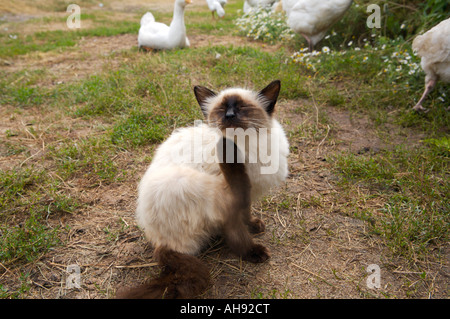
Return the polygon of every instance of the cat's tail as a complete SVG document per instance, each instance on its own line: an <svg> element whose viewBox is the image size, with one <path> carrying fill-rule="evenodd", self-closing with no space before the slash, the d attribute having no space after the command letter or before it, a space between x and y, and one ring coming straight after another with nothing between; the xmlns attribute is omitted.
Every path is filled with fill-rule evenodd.
<svg viewBox="0 0 450 319"><path fill-rule="evenodd" d="M201 260L193 256L176 252L168 248L160 247L155 250L155 256L160 266L162 266L162 270L159 277L150 280L146 283L138 287L123 291L117 293L116 298L121 299L185 299L197 297L206 290L209 284L209 269Z"/></svg>

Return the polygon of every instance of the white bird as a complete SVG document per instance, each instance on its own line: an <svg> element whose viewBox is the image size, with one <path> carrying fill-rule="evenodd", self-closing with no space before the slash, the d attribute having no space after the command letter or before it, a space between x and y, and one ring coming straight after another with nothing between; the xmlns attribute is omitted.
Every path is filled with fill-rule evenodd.
<svg viewBox="0 0 450 319"><path fill-rule="evenodd" d="M421 58L421 66L425 73L425 89L422 96L418 102L413 108L415 111L426 111L422 104L427 95L434 87L438 80L445 82L450 82L450 18L441 22L422 35L417 36L412 43L412 48Z"/></svg>
<svg viewBox="0 0 450 319"><path fill-rule="evenodd" d="M168 49L189 47L190 45L189 41L186 35L186 29L184 21L184 13L186 5L193 2L190 0L175 0L174 5L173 19L172 20L170 26L168 26L164 23L156 22L154 17L151 12L147 12L141 19L141 24L138 36L138 46L148 50L157 49Z"/></svg>
<svg viewBox="0 0 450 319"><path fill-rule="evenodd" d="M225 14L224 6L226 5L227 1L228 0L206 0L208 6L212 14L213 20L214 18L214 12L216 12L219 17L222 18Z"/></svg>
<svg viewBox="0 0 450 319"><path fill-rule="evenodd" d="M352 0L318 0L314 1L308 0L282 0L283 11L285 9L288 20L287 21L292 30L302 35L307 41L309 46L309 50L312 51L314 47L325 35L328 30L335 22L339 21L352 4Z"/></svg>
<svg viewBox="0 0 450 319"><path fill-rule="evenodd" d="M250 12L252 10L261 7L267 7L267 8L271 7L273 11L274 10L278 4L279 0L245 0L244 3L243 10L245 14Z"/></svg>

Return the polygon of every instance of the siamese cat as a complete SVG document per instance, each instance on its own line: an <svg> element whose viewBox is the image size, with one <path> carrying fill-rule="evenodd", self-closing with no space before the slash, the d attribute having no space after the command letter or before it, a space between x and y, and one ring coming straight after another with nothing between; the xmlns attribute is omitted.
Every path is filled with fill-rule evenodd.
<svg viewBox="0 0 450 319"><path fill-rule="evenodd" d="M160 276L139 287L121 294L117 298L191 298L199 295L209 286L209 270L196 256L213 236L222 235L231 251L245 260L255 263L265 262L270 256L267 248L254 242L250 234L264 232L264 223L258 218L251 216L251 203L285 180L288 174L287 158L289 151L288 141L280 124L274 117L275 106L280 89L280 81L276 80L258 92L240 88L230 88L217 93L203 86L194 86L195 95L207 122L175 130L167 140L159 146L150 165L139 184L136 216L137 222L155 248L154 256L162 268Z"/></svg>

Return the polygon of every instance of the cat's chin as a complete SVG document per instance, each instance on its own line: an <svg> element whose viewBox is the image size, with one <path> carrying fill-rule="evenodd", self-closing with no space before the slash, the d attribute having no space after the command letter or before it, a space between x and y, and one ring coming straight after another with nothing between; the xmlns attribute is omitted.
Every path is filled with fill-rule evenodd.
<svg viewBox="0 0 450 319"><path fill-rule="evenodd" d="M231 123L223 123L218 126L218 127L222 132L225 136L225 132L227 129L232 130L241 129L245 130L249 128L248 126L243 123L237 122L233 122Z"/></svg>
<svg viewBox="0 0 450 319"><path fill-rule="evenodd" d="M235 132L233 131L239 128L243 129L242 128L242 127L235 125L228 125L226 126L219 126L219 129L225 137L227 135L226 133L228 129L228 132Z"/></svg>
<svg viewBox="0 0 450 319"><path fill-rule="evenodd" d="M245 131L249 129L252 130L257 130L261 127L249 125L246 123L237 122L235 123L219 124L217 127L222 133L225 137L226 136L225 132L228 130L230 132L234 132L235 130L239 130L237 131L240 132L243 130Z"/></svg>
<svg viewBox="0 0 450 319"><path fill-rule="evenodd" d="M224 137L226 137L230 138L230 136L234 136L234 134L232 134L230 135L231 132L235 132L233 131L239 127L236 126L228 126L224 127L219 127L219 129Z"/></svg>

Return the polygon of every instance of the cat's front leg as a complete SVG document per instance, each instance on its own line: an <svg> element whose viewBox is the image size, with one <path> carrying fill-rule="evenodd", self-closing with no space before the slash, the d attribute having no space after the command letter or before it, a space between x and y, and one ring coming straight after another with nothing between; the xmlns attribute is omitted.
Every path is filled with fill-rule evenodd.
<svg viewBox="0 0 450 319"><path fill-rule="evenodd" d="M249 261L255 263L261 263L265 261L270 258L269 250L265 246L255 243L254 242L244 222L239 218L239 214L237 214L236 218L230 218L225 226L224 233L225 238L228 245L233 252L239 256L244 260Z"/></svg>
<svg viewBox="0 0 450 319"><path fill-rule="evenodd" d="M259 219L251 216L251 202L250 197L251 183L246 170L245 164L238 160L240 152L234 142L224 137L218 144L217 150L222 156L222 158L227 159L227 150L234 148L233 155L234 159L218 163L225 178L227 185L224 189L228 189L230 198L226 201L227 205L227 214L224 224L224 235L227 243L232 251L243 259L255 263L261 263L267 260L270 256L267 248L259 244L254 243L249 231L256 233L262 232L265 227L263 222Z"/></svg>
<svg viewBox="0 0 450 319"><path fill-rule="evenodd" d="M250 217L249 221L247 223L250 233L257 234L263 233L265 230L265 226L264 222L260 219L256 217Z"/></svg>
<svg viewBox="0 0 450 319"><path fill-rule="evenodd" d="M264 246L259 244L254 244L244 257L243 255L241 259L255 263L260 263L264 262L270 258L270 254L268 249Z"/></svg>

